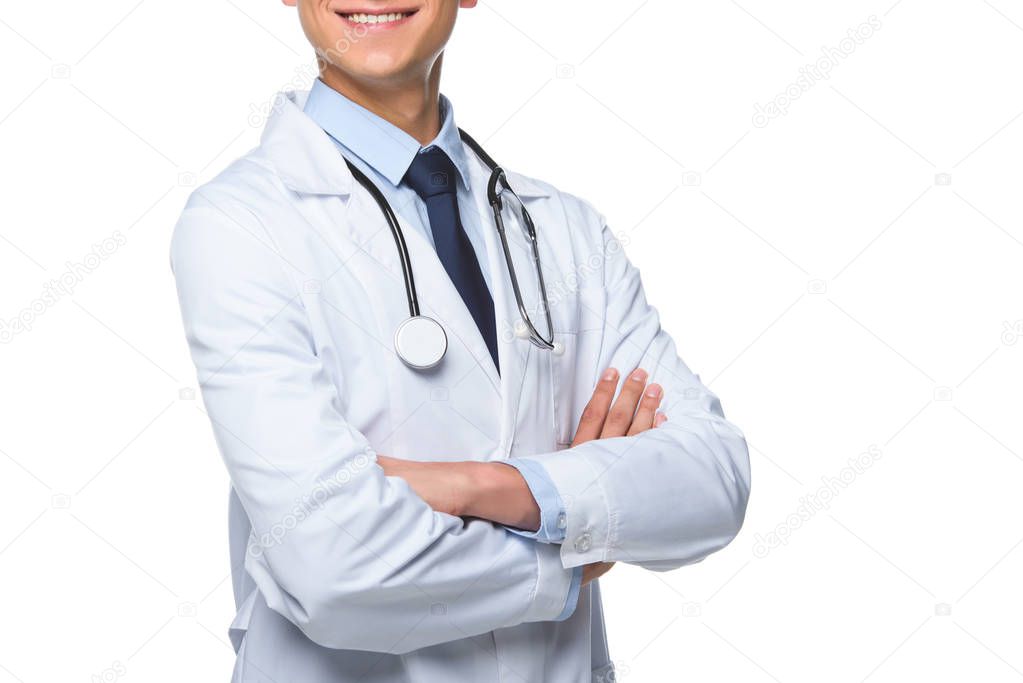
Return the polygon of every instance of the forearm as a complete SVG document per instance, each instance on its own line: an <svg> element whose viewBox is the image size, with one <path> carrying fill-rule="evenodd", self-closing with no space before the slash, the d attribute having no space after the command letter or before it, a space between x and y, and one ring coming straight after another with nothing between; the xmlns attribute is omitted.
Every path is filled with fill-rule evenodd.
<svg viewBox="0 0 1023 683"><path fill-rule="evenodd" d="M577 447L529 458L544 466L563 498L572 502L566 509L566 533L561 555L564 566L571 567L598 561L618 561L664 569L696 562L727 545L738 532L743 521L749 489L749 478L746 447L741 434L725 421L702 417L685 417L670 413L666 426L637 436L590 442Z"/></svg>
<svg viewBox="0 0 1023 683"><path fill-rule="evenodd" d="M402 482L383 476L368 440L340 411L336 385L311 347L306 309L297 300L293 283L272 254L246 230L206 206L188 209L175 231L172 256L185 327L217 443L253 532L244 565L266 603L318 644L331 648L389 652L404 652L528 622L555 620L575 609L576 573L564 570L556 549L527 541L490 524L462 520L431 509ZM436 604L444 605L446 618L424 620Z"/></svg>
<svg viewBox="0 0 1023 683"><path fill-rule="evenodd" d="M668 417L663 427L623 438L597 440L565 450L523 458L542 466L566 504L566 530L560 559L567 568L597 561L617 560L661 570L692 563L723 547L737 534L743 522L750 486L748 451L741 431L725 419L719 400L682 361L671 337L662 329L656 310L647 303L639 273L615 245L616 239L606 225L601 229L605 255L603 279L607 302L602 333L590 348L599 355L597 367L644 367L663 389L661 409ZM577 354L576 388L562 392L566 397L583 395L594 365L584 354ZM582 405L566 407L572 413L586 417Z"/></svg>
<svg viewBox="0 0 1023 683"><path fill-rule="evenodd" d="M539 529L541 511L525 479L518 470L502 463L466 461L452 462L422 462L379 456L377 460L387 475L403 478L435 510L457 516L485 519L511 528L533 531Z"/></svg>
<svg viewBox="0 0 1023 683"><path fill-rule="evenodd" d="M563 496L541 463L525 457L499 462L421 462L379 457L379 461L387 474L404 478L416 492L436 510L459 516L482 518L506 526L520 534L545 543L559 543L564 539L567 520ZM636 435L663 424L668 417L658 411L664 390L657 384L646 385L648 374L640 368L630 372L616 400L619 377L618 369L608 368L602 375L584 412L573 441L577 445L593 440Z"/></svg>

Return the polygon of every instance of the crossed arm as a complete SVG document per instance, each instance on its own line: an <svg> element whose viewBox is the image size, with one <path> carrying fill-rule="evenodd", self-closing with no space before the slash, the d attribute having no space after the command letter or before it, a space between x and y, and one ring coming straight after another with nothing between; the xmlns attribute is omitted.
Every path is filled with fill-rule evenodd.
<svg viewBox="0 0 1023 683"><path fill-rule="evenodd" d="M534 531L541 525L540 509L526 481L517 469L499 462L422 462L377 455L377 461L386 475L403 478L417 494L436 511L456 516L483 519L510 527ZM602 375L582 415L572 443L573 447L593 440L635 435L661 425L667 420L667 415L656 412L663 396L663 388L657 383L646 384L648 373L639 367L626 377L616 401L615 396L619 381L619 374L616 368L608 368ZM582 586L601 576L613 566L614 562L594 562L583 566Z"/></svg>
<svg viewBox="0 0 1023 683"><path fill-rule="evenodd" d="M612 405L610 379L601 383L580 425L574 448L515 459L544 469L561 499L569 501L562 545L540 542L509 531L508 526L536 528L536 506L511 466L457 466L437 479L450 497L414 495L407 481L424 488L415 473L406 481L385 471L366 437L347 420L337 389L318 354L300 283L267 245L275 240L240 201L230 196L193 195L174 232L172 260L187 336L218 445L253 535L244 566L268 606L298 627L312 641L331 648L400 653L524 623L557 620L571 615L577 568L586 567L587 578L599 574L603 563L622 561L654 570L667 570L700 560L729 542L741 526L749 490L748 458L742 432L726 421L716 396L686 367L643 295L638 273L619 250L608 250L600 289L602 327L580 336L574 376L582 385L598 367L647 368L663 389L659 408L668 418L654 430L637 418L650 412ZM517 502L488 509L487 486L507 491ZM433 504L467 514L468 520L438 511ZM443 606L444 619L425 618ZM499 525L470 517L501 520Z"/></svg>

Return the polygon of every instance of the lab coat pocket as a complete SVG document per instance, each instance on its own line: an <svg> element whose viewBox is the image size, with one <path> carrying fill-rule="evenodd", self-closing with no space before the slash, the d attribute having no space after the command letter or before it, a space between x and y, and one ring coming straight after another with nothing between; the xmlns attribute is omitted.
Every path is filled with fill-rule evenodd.
<svg viewBox="0 0 1023 683"><path fill-rule="evenodd" d="M559 448L565 448L571 444L579 418L592 393L597 375L604 328L606 305L606 294L603 287L582 287L576 292L565 296L559 301L552 301L552 315L556 341L564 346L564 351L561 355L550 354L556 437Z"/></svg>

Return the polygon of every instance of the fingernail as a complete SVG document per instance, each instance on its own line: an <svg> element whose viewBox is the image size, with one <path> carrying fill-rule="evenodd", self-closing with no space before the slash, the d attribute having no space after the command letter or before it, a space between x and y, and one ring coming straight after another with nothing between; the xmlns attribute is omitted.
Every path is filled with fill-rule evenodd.
<svg viewBox="0 0 1023 683"><path fill-rule="evenodd" d="M662 393L662 389L660 385L656 384L652 384L647 387L645 394L649 398L659 398Z"/></svg>
<svg viewBox="0 0 1023 683"><path fill-rule="evenodd" d="M667 421L667 416L663 413L659 413L655 416L655 420L654 422L655 426L659 427Z"/></svg>
<svg viewBox="0 0 1023 683"><path fill-rule="evenodd" d="M618 371L614 368L608 368L604 373L602 379L608 381L616 379L618 375Z"/></svg>
<svg viewBox="0 0 1023 683"><path fill-rule="evenodd" d="M632 373L630 378L635 381L645 381L648 375L645 370L641 369L637 369Z"/></svg>

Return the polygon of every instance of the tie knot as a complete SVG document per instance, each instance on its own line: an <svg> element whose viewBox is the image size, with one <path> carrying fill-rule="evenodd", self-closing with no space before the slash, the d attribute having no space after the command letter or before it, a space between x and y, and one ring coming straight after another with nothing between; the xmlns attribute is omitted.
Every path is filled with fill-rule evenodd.
<svg viewBox="0 0 1023 683"><path fill-rule="evenodd" d="M409 168L404 177L404 182L424 200L440 194L454 194L456 190L456 181L457 171L454 164L443 150L436 147L432 147L416 154Z"/></svg>

